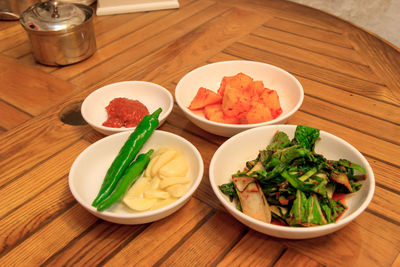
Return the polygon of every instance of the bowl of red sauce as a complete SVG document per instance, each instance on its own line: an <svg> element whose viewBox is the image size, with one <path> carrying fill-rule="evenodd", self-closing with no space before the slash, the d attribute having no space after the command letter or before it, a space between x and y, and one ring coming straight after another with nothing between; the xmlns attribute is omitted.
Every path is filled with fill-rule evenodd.
<svg viewBox="0 0 400 267"><path fill-rule="evenodd" d="M85 121L97 131L105 135L109 135L120 132L127 131L133 131L137 125L145 115L150 114L159 108L162 108L162 112L159 117L160 125L165 122L173 107L173 99L172 95L166 88L154 83L143 81L124 81L107 85L96 90L87 96L83 102L81 108L81 114Z"/></svg>

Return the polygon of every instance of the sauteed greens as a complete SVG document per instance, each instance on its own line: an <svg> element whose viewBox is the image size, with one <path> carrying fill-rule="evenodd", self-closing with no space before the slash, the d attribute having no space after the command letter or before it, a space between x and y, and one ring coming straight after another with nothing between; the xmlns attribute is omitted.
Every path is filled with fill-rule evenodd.
<svg viewBox="0 0 400 267"><path fill-rule="evenodd" d="M320 137L320 130L306 126L297 126L293 140L291 140L286 133L279 131L275 133L271 144L259 152L256 159L246 162L246 170L238 172L232 176L232 182L218 186L224 194L230 197L231 201L237 200L239 210L252 217L266 222L275 221L291 226L309 226L322 225L335 222L346 209L346 205L334 197L339 193L350 193L358 191L361 187L360 180L365 179L365 171L361 166L344 159L336 160L327 160L322 154L317 154L314 150L317 141Z"/></svg>

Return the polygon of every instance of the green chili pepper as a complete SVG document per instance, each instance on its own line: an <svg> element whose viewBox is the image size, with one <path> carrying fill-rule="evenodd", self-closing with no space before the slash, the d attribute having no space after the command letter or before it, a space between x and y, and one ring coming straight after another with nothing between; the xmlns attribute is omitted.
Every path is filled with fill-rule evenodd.
<svg viewBox="0 0 400 267"><path fill-rule="evenodd" d="M129 137L119 152L119 153L112 163L106 174L102 185L97 196L92 203L92 206L96 207L99 203L106 199L113 191L119 180L128 166L130 165L135 158L137 154L151 135L155 129L159 124L158 117L162 110L161 107L151 114L145 116L142 120L137 126L134 131Z"/></svg>
<svg viewBox="0 0 400 267"><path fill-rule="evenodd" d="M138 155L137 159L128 167L124 174L118 182L114 190L110 196L103 201L97 206L97 210L101 211L108 208L112 205L120 200L125 194L132 184L136 181L147 166L150 160L150 157L154 150L150 149L147 153Z"/></svg>

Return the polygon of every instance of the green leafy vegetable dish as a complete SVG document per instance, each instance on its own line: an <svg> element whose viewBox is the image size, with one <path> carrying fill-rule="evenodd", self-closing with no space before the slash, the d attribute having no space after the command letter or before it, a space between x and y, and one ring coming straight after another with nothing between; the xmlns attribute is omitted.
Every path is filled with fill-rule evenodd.
<svg viewBox="0 0 400 267"><path fill-rule="evenodd" d="M320 137L320 130L306 126L297 126L293 139L291 141L287 134L281 131L276 132L271 143L265 149L260 151L257 157L253 160L246 162L246 168L232 175L232 181L226 184L220 185L219 189L233 201L237 201L237 208L246 214L254 218L265 222L300 227L322 225L336 222L347 208L346 203L339 196L345 194L354 193L361 188L361 181L365 179L365 172L364 168L345 159L333 160L327 159L322 155L315 152L315 146Z"/></svg>

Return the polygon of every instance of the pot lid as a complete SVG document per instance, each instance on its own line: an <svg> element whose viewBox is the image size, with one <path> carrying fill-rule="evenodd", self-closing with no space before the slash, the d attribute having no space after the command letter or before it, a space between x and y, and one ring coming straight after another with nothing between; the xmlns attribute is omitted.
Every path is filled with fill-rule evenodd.
<svg viewBox="0 0 400 267"><path fill-rule="evenodd" d="M88 16L87 12L75 4L69 3L60 2L53 0L49 0L51 1L39 3L28 8L21 16L20 20L23 25L27 28L38 31L54 31L65 30L70 28L81 24L86 21Z"/></svg>

